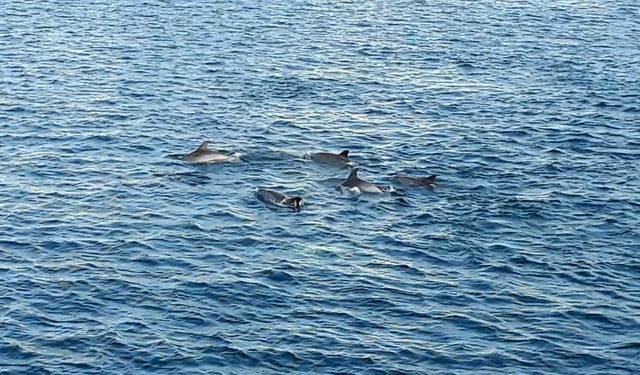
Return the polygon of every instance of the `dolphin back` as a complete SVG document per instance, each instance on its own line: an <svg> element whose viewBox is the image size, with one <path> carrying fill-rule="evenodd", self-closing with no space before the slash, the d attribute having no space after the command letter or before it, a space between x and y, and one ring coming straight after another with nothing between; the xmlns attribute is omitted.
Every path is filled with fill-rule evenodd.
<svg viewBox="0 0 640 375"><path fill-rule="evenodd" d="M373 184L363 180L359 180L357 185L356 186L361 192L366 193L382 193L382 191L380 188Z"/></svg>
<svg viewBox="0 0 640 375"><path fill-rule="evenodd" d="M436 181L436 175L432 175L428 177L415 177L399 175L395 175L393 179L405 185L413 187L431 187L435 185Z"/></svg>
<svg viewBox="0 0 640 375"><path fill-rule="evenodd" d="M318 163L336 166L343 167L349 163L348 155L349 151L345 150L339 154L328 153L324 152L315 153L310 156L312 160Z"/></svg>
<svg viewBox="0 0 640 375"><path fill-rule="evenodd" d="M284 194L271 190L259 188L256 193L257 197L262 201L266 203L276 204L280 204L287 198Z"/></svg>
<svg viewBox="0 0 640 375"><path fill-rule="evenodd" d="M302 205L302 198L298 196L294 197L289 197L279 192L271 190L259 188L256 192L258 199L268 204L274 205L280 207L287 207L299 210Z"/></svg>

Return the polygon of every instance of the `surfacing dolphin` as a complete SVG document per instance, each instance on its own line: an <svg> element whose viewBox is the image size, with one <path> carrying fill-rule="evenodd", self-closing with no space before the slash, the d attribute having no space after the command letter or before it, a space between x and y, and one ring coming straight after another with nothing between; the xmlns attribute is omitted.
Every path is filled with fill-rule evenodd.
<svg viewBox="0 0 640 375"><path fill-rule="evenodd" d="M428 177L415 177L400 175L396 175L392 177L392 180L397 181L404 185L409 187L430 188L435 187L436 183L436 175L432 175Z"/></svg>
<svg viewBox="0 0 640 375"><path fill-rule="evenodd" d="M348 157L349 153L349 150L345 150L338 154L324 152L314 153L310 156L312 160L318 163L330 165L340 167L344 167L349 165L350 161Z"/></svg>
<svg viewBox="0 0 640 375"><path fill-rule="evenodd" d="M350 174L344 182L340 185L349 189L357 190L362 193L382 193L382 190L378 187L364 180L360 179L357 175L359 168L353 168Z"/></svg>
<svg viewBox="0 0 640 375"><path fill-rule="evenodd" d="M205 164L218 163L231 162L235 162L239 160L237 156L231 155L227 155L208 149L209 144L213 142L206 140L198 147L198 149L192 152L181 157L181 159L187 161L195 163Z"/></svg>
<svg viewBox="0 0 640 375"><path fill-rule="evenodd" d="M300 209L302 205L302 198L297 196L295 197L289 197L279 192L261 188L257 188L256 195L258 199L268 204L271 204L280 207L285 207L292 208L296 210Z"/></svg>

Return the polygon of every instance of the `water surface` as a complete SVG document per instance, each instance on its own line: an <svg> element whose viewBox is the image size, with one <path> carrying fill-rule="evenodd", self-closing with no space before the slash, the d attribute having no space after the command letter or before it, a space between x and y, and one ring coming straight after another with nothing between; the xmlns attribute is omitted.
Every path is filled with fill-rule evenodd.
<svg viewBox="0 0 640 375"><path fill-rule="evenodd" d="M640 16L636 1L281 1L35 1L0 1L0 374L303 374L492 374L499 373L634 374L640 372L639 162L640 158ZM305 157L309 152L350 150L363 178L389 188L391 174L439 175L440 185L432 190L402 190L374 197L344 195L334 188L349 172L318 166ZM242 153L242 163L211 166L189 165L166 156L192 151L205 138L222 150ZM305 196L306 206L300 213L270 209L253 197L257 186Z"/></svg>

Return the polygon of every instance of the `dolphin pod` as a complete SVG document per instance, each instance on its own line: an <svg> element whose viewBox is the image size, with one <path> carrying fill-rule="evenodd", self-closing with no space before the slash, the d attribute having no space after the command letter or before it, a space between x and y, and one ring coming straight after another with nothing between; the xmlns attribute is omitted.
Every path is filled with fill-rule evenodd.
<svg viewBox="0 0 640 375"><path fill-rule="evenodd" d="M349 157L349 150L345 150L339 153L319 152L310 154L310 159L317 163L342 168L352 165L352 169L348 177L338 186L344 189L358 193L363 193L378 194L384 192L381 188L367 181L362 179L358 176L359 168L354 166ZM208 149L211 141L205 140L196 150L190 153L180 156L180 159L189 162L201 164L206 164L236 162L240 160L236 155L229 155ZM261 201L273 206L280 207L291 208L297 211L301 209L303 198L298 196L290 197L280 192L263 188L256 189L256 197ZM432 175L427 177L416 177L404 175L393 175L391 179L407 187L414 188L433 188L436 184L436 175Z"/></svg>

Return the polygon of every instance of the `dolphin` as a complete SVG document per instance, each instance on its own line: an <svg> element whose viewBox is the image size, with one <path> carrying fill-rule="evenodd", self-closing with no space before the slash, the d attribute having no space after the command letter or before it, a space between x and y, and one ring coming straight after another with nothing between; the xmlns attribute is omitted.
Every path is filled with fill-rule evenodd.
<svg viewBox="0 0 640 375"><path fill-rule="evenodd" d="M266 203L281 207L287 207L292 208L296 210L300 209L302 205L302 198L298 196L294 197L289 197L283 194L276 191L261 188L257 188L256 195L258 199Z"/></svg>
<svg viewBox="0 0 640 375"><path fill-rule="evenodd" d="M315 153L311 154L311 159L318 163L330 165L339 167L343 167L349 165L350 161L348 157L349 154L349 150L345 150L338 154L323 152Z"/></svg>
<svg viewBox="0 0 640 375"><path fill-rule="evenodd" d="M396 175L392 177L392 179L399 182L404 185L410 187L422 187L431 188L436 185L436 175L432 175L428 177L413 177L400 175Z"/></svg>
<svg viewBox="0 0 640 375"><path fill-rule="evenodd" d="M357 188L360 192L365 193L382 193L382 190L376 186L364 180L360 179L357 175L359 168L354 168L351 172L347 179L343 182L342 182L341 186L351 189Z"/></svg>
<svg viewBox="0 0 640 375"><path fill-rule="evenodd" d="M238 161L237 156L227 155L208 149L209 144L213 142L206 140L198 147L198 149L192 152L181 157L181 159L190 162L203 164L216 163L233 162Z"/></svg>

